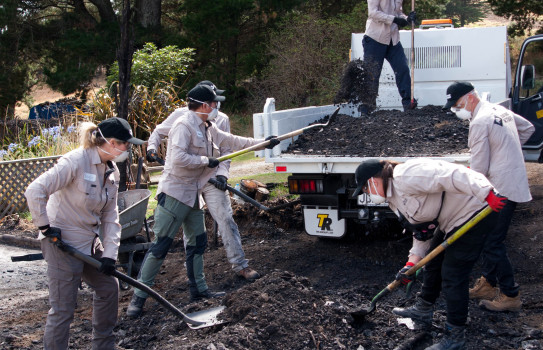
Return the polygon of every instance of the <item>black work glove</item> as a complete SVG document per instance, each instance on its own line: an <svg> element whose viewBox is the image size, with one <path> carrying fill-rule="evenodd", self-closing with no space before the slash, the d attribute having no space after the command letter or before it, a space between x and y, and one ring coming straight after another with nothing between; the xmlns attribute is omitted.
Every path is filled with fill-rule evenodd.
<svg viewBox="0 0 543 350"><path fill-rule="evenodd" d="M217 175L216 178L217 181L215 182L214 186L220 190L222 191L226 191L227 187L227 179L225 176L221 175Z"/></svg>
<svg viewBox="0 0 543 350"><path fill-rule="evenodd" d="M147 161L152 162L157 162L162 165L166 164L165 163L163 159L159 157L157 151L153 149L149 149L147 152L146 157Z"/></svg>
<svg viewBox="0 0 543 350"><path fill-rule="evenodd" d="M411 262L407 262L405 266L401 269L399 271L396 275L395 279L401 281L402 285L407 285L415 279L415 274L408 276L405 273L415 265Z"/></svg>
<svg viewBox="0 0 543 350"><path fill-rule="evenodd" d="M104 258L97 259L101 262L101 266L98 269L98 271L107 275L112 275L115 270L115 260L114 260L110 258L102 257Z"/></svg>
<svg viewBox="0 0 543 350"><path fill-rule="evenodd" d="M208 157L208 162L209 162L207 166L210 168L214 168L218 166L220 162L219 161L217 158L212 157Z"/></svg>
<svg viewBox="0 0 543 350"><path fill-rule="evenodd" d="M278 136L271 135L273 136L268 136L265 140L271 142L266 146L264 147L267 149L272 149L280 143L280 140L276 137Z"/></svg>
<svg viewBox="0 0 543 350"><path fill-rule="evenodd" d="M148 149L147 152L146 157L147 161L152 162L157 162L158 158L158 154L156 150L154 149Z"/></svg>
<svg viewBox="0 0 543 350"><path fill-rule="evenodd" d="M400 28L408 25L408 21L402 17L396 17L393 19L393 23L397 24Z"/></svg>
<svg viewBox="0 0 543 350"><path fill-rule="evenodd" d="M61 229L56 227L51 227L48 225L44 225L46 226L39 227L39 228L42 232L43 235L49 238L56 238L57 240L61 240Z"/></svg>
<svg viewBox="0 0 543 350"><path fill-rule="evenodd" d="M412 11L408 14L407 18L407 22L410 24L412 24L413 23L416 27L417 23L417 18L416 11Z"/></svg>

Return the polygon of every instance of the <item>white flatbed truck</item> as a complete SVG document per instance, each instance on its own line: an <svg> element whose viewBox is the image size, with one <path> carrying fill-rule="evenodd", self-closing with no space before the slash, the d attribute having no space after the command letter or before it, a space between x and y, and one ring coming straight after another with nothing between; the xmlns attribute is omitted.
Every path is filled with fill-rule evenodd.
<svg viewBox="0 0 543 350"><path fill-rule="evenodd" d="M478 91L489 101L502 104L531 121L536 127L536 132L523 148L526 161L537 161L543 146L543 80L535 76L535 67L543 64L543 34L528 38L523 44L513 80L511 69L506 27L485 28L440 28L415 30L415 48L414 89L419 105L444 105L446 88L454 81L463 80L472 82ZM386 204L373 204L365 194L351 198L356 187L354 173L357 166L368 157L303 155L284 153L291 142L286 140L272 150L256 152L257 156L265 157L267 163L273 163L275 172L292 174L289 177L290 193L300 195L304 219L305 231L310 235L322 237L340 238L345 235L348 221L352 221L366 226L366 232L386 226L388 219L397 219ZM334 105L308 107L275 111L275 99L268 97L262 113L253 114L254 138L262 138L272 135L281 135L304 127L331 114L338 107ZM390 65L386 61L381 75L377 105L383 109L401 109L400 99ZM363 59L362 40L363 34L352 34L351 59ZM429 157L467 165L469 161L469 153L437 157ZM408 58L411 48L410 31L400 31L400 37ZM342 104L340 113L360 118L357 106ZM404 161L415 156L385 158L399 161Z"/></svg>

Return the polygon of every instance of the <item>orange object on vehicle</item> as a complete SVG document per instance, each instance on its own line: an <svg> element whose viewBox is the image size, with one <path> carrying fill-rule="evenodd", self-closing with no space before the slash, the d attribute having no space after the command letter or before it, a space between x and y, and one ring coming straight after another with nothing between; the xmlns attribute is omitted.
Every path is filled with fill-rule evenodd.
<svg viewBox="0 0 543 350"><path fill-rule="evenodd" d="M421 21L421 25L430 25L449 24L453 24L452 19L432 19L428 20L423 20Z"/></svg>

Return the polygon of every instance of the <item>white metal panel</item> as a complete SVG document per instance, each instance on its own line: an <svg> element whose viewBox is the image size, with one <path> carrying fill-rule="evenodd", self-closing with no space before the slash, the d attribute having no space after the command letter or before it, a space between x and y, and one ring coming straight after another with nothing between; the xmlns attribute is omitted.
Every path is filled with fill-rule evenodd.
<svg viewBox="0 0 543 350"><path fill-rule="evenodd" d="M264 138L271 135L280 136L305 127L312 123L333 113L338 106L341 114L347 114L355 116L356 107L347 104L335 105L315 106L275 111L274 98L268 98L268 100L273 100L273 109L270 108L271 104L266 103L263 113L257 113L253 114L253 134L255 138ZM290 144L297 139L297 136L291 139L283 140L280 145L274 148L272 153L270 150L255 152L255 156L262 157L276 156L287 149Z"/></svg>
<svg viewBox="0 0 543 350"><path fill-rule="evenodd" d="M322 173L326 174L330 173L337 174L354 173L359 164L363 161L374 158L377 159L385 159L404 162L410 159L419 158L417 157L338 157L316 156L307 155L297 156L286 154L275 158L266 158L266 162L274 164L274 168L275 172L294 173L298 174L303 173ZM426 158L446 161L464 165L469 165L470 154L458 154L456 155L449 155L430 157L424 157ZM278 171L278 168L284 170Z"/></svg>
<svg viewBox="0 0 543 350"><path fill-rule="evenodd" d="M445 103L445 90L453 81L466 80L473 83L477 91L490 93L491 102L497 102L505 99L508 95L511 83L509 53L506 26L499 27L463 28L415 29L415 68L414 72L415 90L415 96L420 106L429 105L441 105ZM381 74L377 104L381 108L390 108L401 109L401 101L397 89L393 72L386 60ZM363 52L362 43L363 33L353 33L351 44L351 59L363 58ZM409 62L411 48L411 30L401 30L400 39Z"/></svg>

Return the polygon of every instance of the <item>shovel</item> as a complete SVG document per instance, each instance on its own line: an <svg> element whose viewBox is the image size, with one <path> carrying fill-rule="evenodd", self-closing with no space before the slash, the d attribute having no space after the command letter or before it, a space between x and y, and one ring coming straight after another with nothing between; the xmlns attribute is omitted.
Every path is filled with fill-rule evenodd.
<svg viewBox="0 0 543 350"><path fill-rule="evenodd" d="M237 195L243 199L244 201L248 202L253 205L257 208L266 212L274 211L275 210L280 209L298 204L301 200L297 200L287 203L286 203L270 208L260 203L242 192L237 190L231 186L227 185L226 187L228 191L229 191L233 194ZM207 181L214 185L219 182L215 179L212 178Z"/></svg>
<svg viewBox="0 0 543 350"><path fill-rule="evenodd" d="M410 57L411 69L411 96L410 108L413 109L415 104L414 97L414 72L415 58L414 39L414 35L415 23L414 20L411 24L411 53ZM415 0L411 0L411 11L415 11Z"/></svg>
<svg viewBox="0 0 543 350"><path fill-rule="evenodd" d="M326 123L316 124L310 125L300 129L278 136L277 137L280 141L297 136L301 134L305 131L317 127L327 127L330 123L337 115L339 113L340 107L338 107L328 119ZM270 144L268 140L233 153L217 158L218 160L222 162L255 150L260 149Z"/></svg>
<svg viewBox="0 0 543 350"><path fill-rule="evenodd" d="M409 276L415 274L417 270L418 270L425 265L461 237L474 226L492 212L491 208L488 206L471 219L446 240L428 254L421 260L407 271L405 275ZM376 308L376 302L402 284L400 280L395 280L382 290L373 298L369 307L367 308L363 308L350 312L355 321L360 322L364 320L364 317L374 312Z"/></svg>
<svg viewBox="0 0 543 350"><path fill-rule="evenodd" d="M189 314L185 314L153 290L146 285L116 270L111 275L126 283L144 291L150 295L162 305L176 316L186 322L191 329L198 329L225 323L228 321L218 319L217 317L226 307L222 306ZM101 262L89 256L84 254L75 248L70 246L56 238L51 238L52 242L63 251L76 258L98 269L101 265Z"/></svg>

